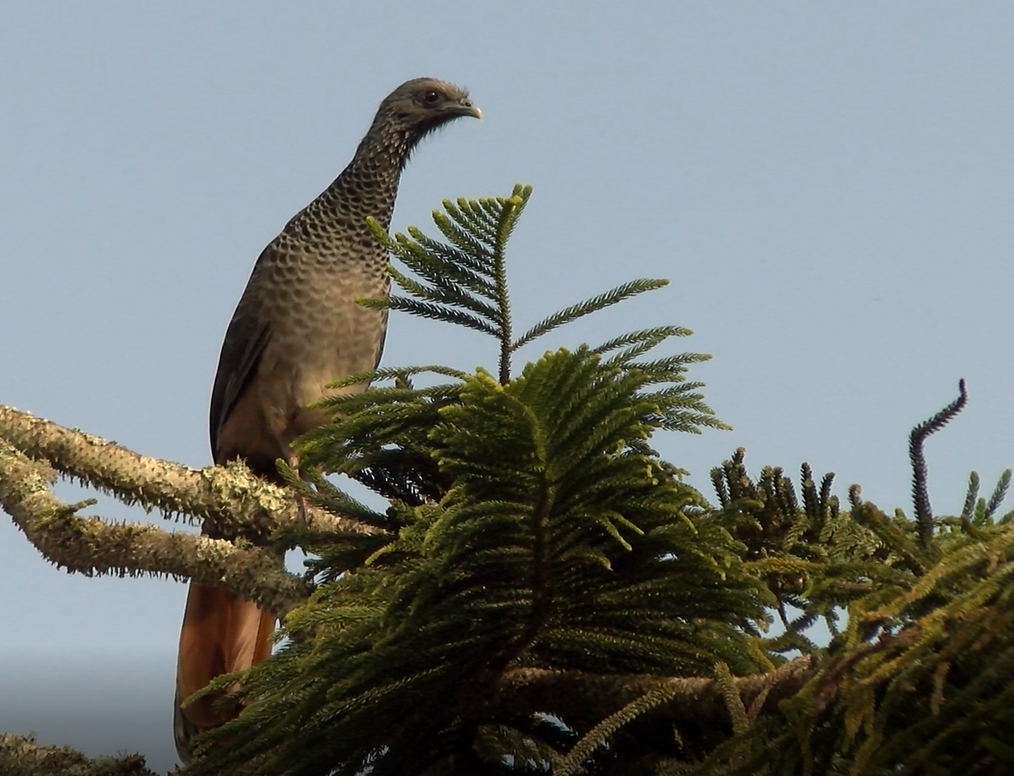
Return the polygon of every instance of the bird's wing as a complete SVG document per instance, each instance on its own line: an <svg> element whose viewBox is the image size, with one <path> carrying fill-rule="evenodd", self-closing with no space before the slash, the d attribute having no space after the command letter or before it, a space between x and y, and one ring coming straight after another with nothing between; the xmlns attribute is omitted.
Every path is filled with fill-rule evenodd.
<svg viewBox="0 0 1014 776"><path fill-rule="evenodd" d="M229 324L222 348L212 394L209 421L212 453L218 464L218 448L219 434L229 415L244 390L255 377L257 365L272 335L270 322L262 310L262 291L258 282L258 270L264 262L265 254L272 250L272 246L268 246L259 259L245 291Z"/></svg>

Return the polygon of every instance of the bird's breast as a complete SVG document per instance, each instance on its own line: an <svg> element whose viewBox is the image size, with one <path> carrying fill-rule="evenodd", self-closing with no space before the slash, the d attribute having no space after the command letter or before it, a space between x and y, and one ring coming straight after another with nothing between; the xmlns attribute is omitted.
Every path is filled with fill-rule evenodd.
<svg viewBox="0 0 1014 776"><path fill-rule="evenodd" d="M286 443L306 425L322 422L320 418L305 416L305 406L322 398L327 384L375 367L385 337L387 316L385 311L370 309L356 303L356 299L386 296L389 284L383 251L360 252L356 260L338 255L329 257L316 251L307 250L296 254L287 252L285 261L275 261L265 269L264 288L271 290L263 299L261 313L270 326L270 337L258 365L263 406L274 414L269 423Z"/></svg>

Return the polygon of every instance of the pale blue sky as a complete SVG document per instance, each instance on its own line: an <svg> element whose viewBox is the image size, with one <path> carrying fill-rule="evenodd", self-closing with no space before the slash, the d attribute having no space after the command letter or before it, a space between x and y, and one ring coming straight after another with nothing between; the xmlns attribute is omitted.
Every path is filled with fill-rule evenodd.
<svg viewBox="0 0 1014 776"><path fill-rule="evenodd" d="M1014 5L1000 2L706 3L385 2L57 3L8 1L0 12L0 401L117 441L143 453L202 467L208 463L207 404L222 334L257 254L284 223L342 170L382 98L401 81L426 74L468 85L486 120L457 122L421 147L405 174L394 226L425 225L443 197L505 195L517 181L534 185L534 197L513 241L510 267L518 325L635 277L668 277L671 287L560 332L546 346L603 340L621 331L668 322L696 331L676 346L715 356L691 373L731 432L661 438L657 447L706 490L708 470L743 445L752 471L769 464L838 472L838 495L856 481L878 505L910 509L907 432L954 397L960 376L969 381L970 408L927 446L935 512L958 511L970 469L990 483L1014 460L1010 349L1014 179ZM173 764L170 724L175 649L186 587L169 581L72 578L45 563L9 522L0 520L0 579L5 587L0 638L0 727L97 752L140 748L157 769ZM443 362L465 368L493 364L495 353L481 337L395 317L384 364ZM93 514L158 521L105 501Z"/></svg>

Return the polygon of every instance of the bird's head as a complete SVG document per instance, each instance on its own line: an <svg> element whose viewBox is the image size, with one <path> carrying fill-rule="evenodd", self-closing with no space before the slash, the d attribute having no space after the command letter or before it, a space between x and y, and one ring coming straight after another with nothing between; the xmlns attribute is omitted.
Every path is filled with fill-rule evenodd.
<svg viewBox="0 0 1014 776"><path fill-rule="evenodd" d="M431 131L459 117L466 116L482 119L481 111L468 97L468 91L449 83L431 78L421 78L408 81L397 88L381 103L374 124L383 125L405 135L412 146Z"/></svg>

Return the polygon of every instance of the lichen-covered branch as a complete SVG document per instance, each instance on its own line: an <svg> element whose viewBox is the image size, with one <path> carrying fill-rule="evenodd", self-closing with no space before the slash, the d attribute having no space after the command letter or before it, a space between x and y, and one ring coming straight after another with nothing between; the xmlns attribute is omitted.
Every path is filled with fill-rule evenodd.
<svg viewBox="0 0 1014 776"><path fill-rule="evenodd" d="M49 485L56 480L56 473L47 463L32 460L0 440L0 504L33 544L47 559L71 572L93 575L165 575L220 586L257 603L281 617L309 596L310 588L301 578L285 571L272 551L253 546L243 547L227 541L181 533L170 533L148 524L108 523L98 518L82 518L74 514L74 507L65 504L50 492Z"/></svg>
<svg viewBox="0 0 1014 776"><path fill-rule="evenodd" d="M300 508L292 494L255 476L241 463L196 470L176 463L145 457L113 443L80 431L67 428L0 404L0 438L30 458L47 461L60 474L82 482L129 505L137 504L148 510L158 509L168 516L181 515L204 522L214 535L264 537L279 527L295 524L302 520ZM305 514L306 527L313 531L374 533L375 528L307 506Z"/></svg>
<svg viewBox="0 0 1014 776"><path fill-rule="evenodd" d="M19 736L0 733L0 772L6 776L157 776L146 765L144 757L136 754L91 759L71 748L39 745L33 736Z"/></svg>

